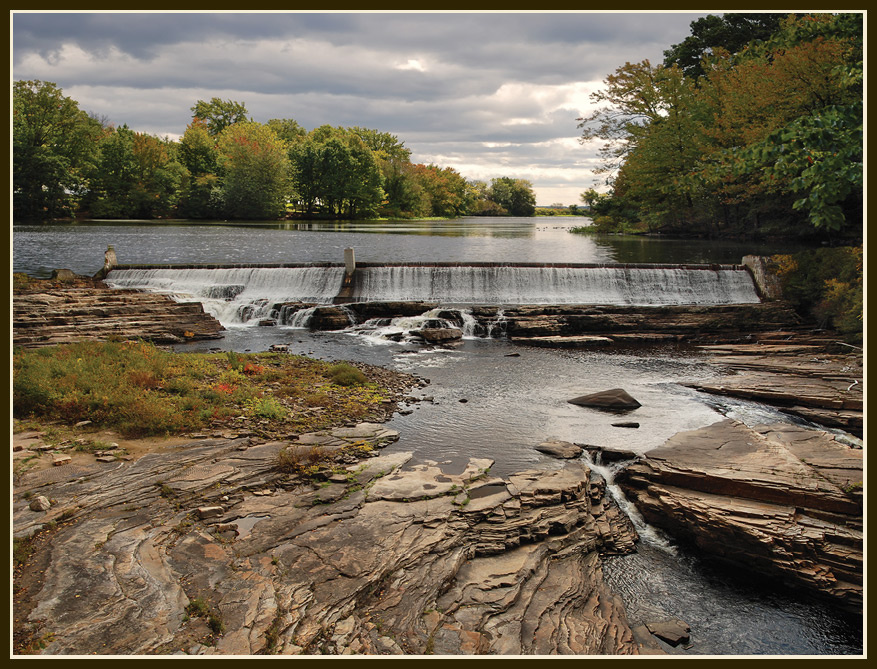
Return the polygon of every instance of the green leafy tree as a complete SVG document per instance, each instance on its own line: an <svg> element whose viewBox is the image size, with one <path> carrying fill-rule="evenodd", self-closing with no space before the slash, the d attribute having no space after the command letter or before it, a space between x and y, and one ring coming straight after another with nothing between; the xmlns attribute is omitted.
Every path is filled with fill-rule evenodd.
<svg viewBox="0 0 877 669"><path fill-rule="evenodd" d="M221 184L219 176L219 156L215 140L207 131L206 122L196 118L187 128L179 142L179 160L186 169L184 174L179 205L179 214L188 218L214 218L222 214L223 201Z"/></svg>
<svg viewBox="0 0 877 669"><path fill-rule="evenodd" d="M32 81L16 81L13 85L12 133L12 176L13 216L15 220L37 221L73 215L77 202L77 197L87 189L86 176L97 154L97 141L102 131L101 123L80 110L77 102L62 94L62 90L52 82Z"/></svg>
<svg viewBox="0 0 877 669"><path fill-rule="evenodd" d="M217 143L222 182L222 189L225 215L230 218L243 219L275 219L285 215L286 203L289 193L289 163L286 144L266 125L253 122L243 121L230 125L219 135Z"/></svg>
<svg viewBox="0 0 877 669"><path fill-rule="evenodd" d="M229 126L247 120L247 109L243 103L231 100L224 100L214 97L208 102L199 99L191 109L193 113L193 119L199 119L205 122L208 133L212 136L217 136Z"/></svg>
<svg viewBox="0 0 877 669"><path fill-rule="evenodd" d="M176 149L172 142L149 135L135 132L124 125L107 133L100 143L100 156L89 176L91 190L85 202L90 209L92 215L98 218L139 218L148 219L168 216L175 211L186 170L175 158Z"/></svg>
<svg viewBox="0 0 877 669"><path fill-rule="evenodd" d="M293 119L270 119L266 125L274 131L277 136L286 142L290 146L304 139L308 134L306 129Z"/></svg>
<svg viewBox="0 0 877 669"><path fill-rule="evenodd" d="M126 124L114 129L100 141L100 156L90 176L91 191L88 200L92 215L97 218L129 218L134 216L135 207L132 190L136 181L137 169L137 162L134 152L134 143L135 133Z"/></svg>
<svg viewBox="0 0 877 669"><path fill-rule="evenodd" d="M777 31L786 14L772 13L726 13L721 16L711 15L695 20L690 24L691 34L681 42L664 51L664 67L678 65L687 77L698 78L704 74L702 60L721 50L731 53L737 53L755 40L766 40Z"/></svg>
<svg viewBox="0 0 877 669"><path fill-rule="evenodd" d="M491 185L489 191L489 198L505 210L512 216L533 216L535 212L535 196L532 190L532 185L530 181L521 179L515 179L507 177L491 179Z"/></svg>
<svg viewBox="0 0 877 669"><path fill-rule="evenodd" d="M347 129L325 125L314 129L307 138L289 149L292 169L293 190L307 217L317 213L336 218L365 218L375 215L384 200L381 172L378 160L374 153L357 134Z"/></svg>
<svg viewBox="0 0 877 669"><path fill-rule="evenodd" d="M794 91L794 107L763 135L732 153L738 175L761 174L774 190L791 193L795 198L793 208L804 213L815 228L835 231L843 229L851 220L857 225L861 222L863 197L863 83L864 77L862 16L857 14L807 16L788 21L775 36L738 65L737 69L767 69L778 98L788 100Z"/></svg>

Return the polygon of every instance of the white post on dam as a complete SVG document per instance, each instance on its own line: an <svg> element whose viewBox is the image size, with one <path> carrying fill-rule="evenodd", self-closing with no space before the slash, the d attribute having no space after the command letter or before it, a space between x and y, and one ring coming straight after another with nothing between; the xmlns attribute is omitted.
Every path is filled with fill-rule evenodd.
<svg viewBox="0 0 877 669"><path fill-rule="evenodd" d="M344 253L345 272L347 277L351 277L355 270L355 256L353 248L345 248Z"/></svg>

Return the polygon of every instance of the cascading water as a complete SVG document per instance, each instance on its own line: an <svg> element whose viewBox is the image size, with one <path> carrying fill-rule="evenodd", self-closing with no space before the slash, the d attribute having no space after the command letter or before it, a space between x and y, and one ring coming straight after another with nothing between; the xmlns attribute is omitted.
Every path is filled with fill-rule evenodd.
<svg viewBox="0 0 877 669"><path fill-rule="evenodd" d="M615 475L627 465L623 462L619 462L608 465L601 464L599 451L594 457L586 450L582 456L586 461L590 469L603 477L606 483L606 490L621 510L631 521L641 540L670 555L676 555L676 549L661 531L647 523L633 503L629 501L619 485L615 483Z"/></svg>
<svg viewBox="0 0 877 669"><path fill-rule="evenodd" d="M731 304L760 302L751 278L746 270L733 268L703 269L661 267L621 267L439 266L384 266L359 268L353 300L358 301L431 301L453 304L600 304L645 306L675 304Z"/></svg>
<svg viewBox="0 0 877 669"><path fill-rule="evenodd" d="M426 265L422 266L367 266L358 268L350 286L345 287L344 301L355 302L385 301L424 301L447 305L487 304L493 305L560 304L629 305L635 306L747 304L760 302L751 277L746 270L730 266L714 267L508 266L502 265L455 266ZM306 267L269 267L114 269L107 276L107 284L119 288L130 288L166 293L179 300L199 300L205 309L225 325L252 323L268 318L293 326L303 321L285 303L327 304L337 301L345 280L345 268L338 266L310 266ZM474 333L475 320L464 315L461 324L465 336Z"/></svg>
<svg viewBox="0 0 877 669"><path fill-rule="evenodd" d="M116 288L130 288L168 294L176 300L196 300L202 302L205 309L225 325L244 323L264 318L276 318L275 306L286 302L331 303L341 288L344 277L344 267L270 267L169 269L114 269L107 275L106 284Z"/></svg>

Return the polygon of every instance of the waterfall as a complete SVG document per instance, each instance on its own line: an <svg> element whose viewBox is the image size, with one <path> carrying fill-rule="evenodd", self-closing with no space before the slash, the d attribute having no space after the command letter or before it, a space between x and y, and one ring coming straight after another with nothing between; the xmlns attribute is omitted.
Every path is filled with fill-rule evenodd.
<svg viewBox="0 0 877 669"><path fill-rule="evenodd" d="M341 288L344 276L344 267L316 267L265 267L162 269L114 269L107 276L106 283L112 287L135 289L167 294L177 301L200 301L205 309L225 325L253 321L264 318L278 318L285 323L290 317L280 305L288 302L331 303Z"/></svg>
<svg viewBox="0 0 877 669"><path fill-rule="evenodd" d="M622 462L611 465L604 465L599 462L595 462L590 453L586 450L582 456L586 461L590 469L603 477L606 482L606 489L623 513L628 516L642 540L659 549L674 556L677 551L661 530L648 524L633 503L628 500L619 485L615 483L615 475L627 464ZM598 451L596 460L600 461L600 456Z"/></svg>
<svg viewBox="0 0 877 669"><path fill-rule="evenodd" d="M494 319L487 324L486 335L488 338L492 338L494 331L499 331L504 337L507 327L507 319L503 309L498 309Z"/></svg>
<svg viewBox="0 0 877 669"><path fill-rule="evenodd" d="M448 304L601 304L647 306L677 304L730 304L759 302L752 279L747 270L726 268L717 269L605 267L453 266L385 266L358 268L353 301L430 301Z"/></svg>
<svg viewBox="0 0 877 669"><path fill-rule="evenodd" d="M346 302L393 301L421 301L461 307L466 305L577 304L642 306L747 304L760 302L749 271L733 266L644 266L437 265L393 266L370 265L357 268L352 281L345 285L345 267L324 265L288 267L156 268L120 267L109 272L106 281L111 287L136 289L168 294L178 301L198 301L224 325L254 323L261 319L273 319L285 325L303 326L309 314L294 314L301 306L283 306L293 303L330 304L341 299ZM475 323L470 313L460 312L461 328L466 336L473 336ZM489 329L501 329L504 321L499 315Z"/></svg>

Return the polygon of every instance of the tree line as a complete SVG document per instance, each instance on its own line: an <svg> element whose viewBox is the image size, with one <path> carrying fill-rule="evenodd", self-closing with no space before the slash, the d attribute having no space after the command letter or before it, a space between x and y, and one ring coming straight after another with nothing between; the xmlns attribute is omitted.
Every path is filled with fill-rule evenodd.
<svg viewBox="0 0 877 669"><path fill-rule="evenodd" d="M469 215L500 216L532 216L535 212L535 198L530 181L503 176L487 181L467 180L453 168L411 163L411 152L394 134L366 128L323 125L308 132L293 119L272 119L263 124L250 119L244 103L217 98L198 100L192 108L192 120L178 141L138 132L125 125L117 126L84 111L53 82L17 81L13 86L13 216L15 221L40 221L75 217L138 219L180 218L199 219L277 219L291 217L336 219L454 217Z"/></svg>
<svg viewBox="0 0 877 669"><path fill-rule="evenodd" d="M591 96L598 109L579 120L583 143L597 142L608 191L589 190L582 194L598 230L654 232L719 237L846 235L861 238L863 217L863 28L862 14L734 14L701 18L691 24L691 36L664 52L664 63L626 63L604 79L605 87Z"/></svg>

